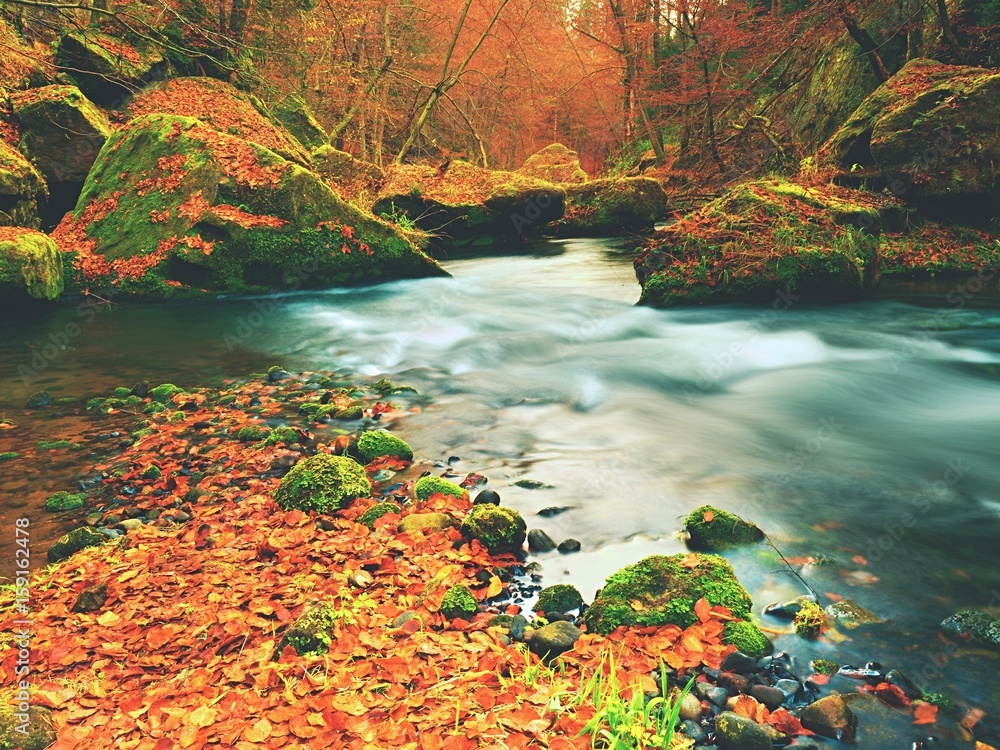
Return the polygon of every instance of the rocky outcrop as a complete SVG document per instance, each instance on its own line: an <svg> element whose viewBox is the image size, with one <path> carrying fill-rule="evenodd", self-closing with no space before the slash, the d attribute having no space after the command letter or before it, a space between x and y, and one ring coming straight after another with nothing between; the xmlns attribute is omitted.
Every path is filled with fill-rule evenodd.
<svg viewBox="0 0 1000 750"><path fill-rule="evenodd" d="M621 235L652 229L656 222L665 217L667 210L667 195L655 179L644 177L612 177L566 186L565 216L554 225L556 234L560 237Z"/></svg>
<svg viewBox="0 0 1000 750"><path fill-rule="evenodd" d="M67 32L57 42L55 52L55 62L79 87L86 96L101 106L120 107L136 90L153 81L161 79L168 73L169 65L161 50L144 40L138 40L133 43L122 37L109 35L91 28Z"/></svg>
<svg viewBox="0 0 1000 750"><path fill-rule="evenodd" d="M445 274L441 269L388 224L343 202L313 173L254 142L222 132L193 118L155 114L136 118L108 140L85 185L75 211L65 218L53 234L68 260L70 287L109 286L125 296L154 300L216 292L244 292L280 288L312 288L377 282L382 280Z"/></svg>
<svg viewBox="0 0 1000 750"><path fill-rule="evenodd" d="M270 107L270 111L273 117L307 149L312 150L329 144L329 136L318 121L309 105L301 96L294 94L289 94Z"/></svg>
<svg viewBox="0 0 1000 750"><path fill-rule="evenodd" d="M581 166L577 152L572 150L560 143L554 143L529 156L517 172L528 177L558 184L579 184L588 181L588 176Z"/></svg>
<svg viewBox="0 0 1000 750"><path fill-rule="evenodd" d="M379 192L373 210L377 214L395 220L401 219L433 234L435 246L451 248L501 248L521 245L524 237L539 234L544 226L563 217L565 192L561 187L516 173L483 169L461 161L454 161L438 167L399 165L388 170L386 181Z"/></svg>
<svg viewBox="0 0 1000 750"><path fill-rule="evenodd" d="M0 139L0 226L36 227L38 223L38 207L48 196L47 188L38 170L19 152Z"/></svg>
<svg viewBox="0 0 1000 750"><path fill-rule="evenodd" d="M0 304L15 304L26 299L53 301L58 299L63 290L62 256L54 242L48 236L36 231L22 228L0 227Z"/></svg>
<svg viewBox="0 0 1000 750"><path fill-rule="evenodd" d="M339 195L346 200L370 200L378 191L385 177L383 170L375 164L356 158L327 144L313 150L311 157L312 169Z"/></svg>
<svg viewBox="0 0 1000 750"><path fill-rule="evenodd" d="M793 295L819 299L853 298L877 282L879 275L878 235L883 224L877 200L846 190L821 189L776 179L742 183L723 196L655 235L635 261L636 274L643 288L641 302L657 306L738 300L772 301L785 294L784 306Z"/></svg>
<svg viewBox="0 0 1000 750"><path fill-rule="evenodd" d="M893 194L917 205L928 217L980 221L1000 214L1000 72L988 69L946 65L921 59L911 61L867 98L819 152L822 162L848 172L874 171Z"/></svg>

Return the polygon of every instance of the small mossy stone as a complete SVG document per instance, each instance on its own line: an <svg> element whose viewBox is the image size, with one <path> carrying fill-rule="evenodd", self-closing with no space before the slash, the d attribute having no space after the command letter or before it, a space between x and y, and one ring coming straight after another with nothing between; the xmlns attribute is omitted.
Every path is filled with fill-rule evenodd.
<svg viewBox="0 0 1000 750"><path fill-rule="evenodd" d="M107 588L107 584L103 583L97 585L91 586L84 589L79 593L72 607L71 611L77 613L89 613L97 611L103 607L108 597Z"/></svg>
<svg viewBox="0 0 1000 750"><path fill-rule="evenodd" d="M573 648L574 644L582 635L582 631L571 623L564 621L557 621L540 627L526 630L523 637L525 642L533 653L546 659L552 659Z"/></svg>
<svg viewBox="0 0 1000 750"><path fill-rule="evenodd" d="M773 644L755 623L745 620L726 622L723 633L723 642L729 645L735 645L742 653L756 658L760 658L769 654L773 651Z"/></svg>
<svg viewBox="0 0 1000 750"><path fill-rule="evenodd" d="M846 598L828 606L825 611L827 617L838 622L848 628L853 628L863 625L882 623L882 619L868 609L862 607L852 600Z"/></svg>
<svg viewBox="0 0 1000 750"><path fill-rule="evenodd" d="M47 558L50 563L58 562L71 556L76 552L85 548L99 546L108 541L108 537L92 527L84 526L71 531L52 544L47 553Z"/></svg>
<svg viewBox="0 0 1000 750"><path fill-rule="evenodd" d="M158 479L162 476L162 472L160 468L155 465L151 465L141 474L141 478L148 480L153 480Z"/></svg>
<svg viewBox="0 0 1000 750"><path fill-rule="evenodd" d="M267 372L267 380L270 382L276 382L293 377L292 375L281 366L276 365L269 368Z"/></svg>
<svg viewBox="0 0 1000 750"><path fill-rule="evenodd" d="M170 402L173 396L179 393L183 393L184 390L173 384L165 383L151 389L148 394L152 401L159 402L164 404Z"/></svg>
<svg viewBox="0 0 1000 750"><path fill-rule="evenodd" d="M450 588L446 593L440 607L441 613L449 620L458 618L465 619L471 619L477 611L477 601L469 589L463 585L457 585Z"/></svg>
<svg viewBox="0 0 1000 750"><path fill-rule="evenodd" d="M697 621L693 606L703 596L710 604L727 607L738 619L748 618L752 602L750 596L740 583L728 561L717 555L692 553L668 556L652 555L620 570L608 578L604 587L585 613L584 620L591 632L606 634L621 626L659 626L669 624L687 627Z"/></svg>
<svg viewBox="0 0 1000 750"><path fill-rule="evenodd" d="M685 520L685 528L690 536L688 544L693 549L704 551L718 551L741 545L756 543L763 539L763 532L756 526L747 522L733 514L709 505L705 505L693 511Z"/></svg>
<svg viewBox="0 0 1000 750"><path fill-rule="evenodd" d="M332 642L334 628L340 614L337 609L328 603L317 602L308 606L298 618L291 624L279 643L275 653L276 660L287 645L291 646L299 656L327 653Z"/></svg>
<svg viewBox="0 0 1000 750"><path fill-rule="evenodd" d="M377 458L385 456L393 457L406 461L412 460L413 456L412 450L406 442L386 432L380 431L369 431L364 433L358 438L357 447L358 451L365 463L369 463Z"/></svg>
<svg viewBox="0 0 1000 750"><path fill-rule="evenodd" d="M427 533L431 533L443 531L456 525L455 519L444 513L411 513L402 519L399 525L399 531L404 532L419 531Z"/></svg>
<svg viewBox="0 0 1000 750"><path fill-rule="evenodd" d="M819 658L811 661L810 666L815 673L825 675L833 675L839 670L839 666L836 662L826 659Z"/></svg>
<svg viewBox="0 0 1000 750"><path fill-rule="evenodd" d="M25 406L30 409L44 408L52 405L52 400L49 394L45 391L39 391L32 395Z"/></svg>
<svg viewBox="0 0 1000 750"><path fill-rule="evenodd" d="M750 719L738 715L732 712L727 711L719 714L716 718L716 735L720 750L772 750L772 741L764 728Z"/></svg>
<svg viewBox="0 0 1000 750"><path fill-rule="evenodd" d="M131 389L124 387L118 387L114 389L113 396L119 399L125 399L129 397L132 393Z"/></svg>
<svg viewBox="0 0 1000 750"><path fill-rule="evenodd" d="M400 508L397 504L390 502L380 502L370 507L357 519L358 523L373 529L375 521L384 516L390 514L396 514L400 512Z"/></svg>
<svg viewBox="0 0 1000 750"><path fill-rule="evenodd" d="M499 554L513 552L521 549L526 537L526 524L518 512L510 508L488 505L476 505L464 520L461 527L462 534L469 539L476 539L485 545L491 554Z"/></svg>
<svg viewBox="0 0 1000 750"><path fill-rule="evenodd" d="M279 426L270 431L264 439L265 444L271 446L283 443L287 445L291 445L299 441L299 436L298 431L294 428L286 426Z"/></svg>
<svg viewBox="0 0 1000 750"><path fill-rule="evenodd" d="M53 494L47 498L45 505L46 510L52 512L56 512L75 509L83 506L85 498L84 493L71 493L64 491L60 491Z"/></svg>
<svg viewBox="0 0 1000 750"><path fill-rule="evenodd" d="M414 489L417 500L421 501L425 501L435 494L441 494L459 499L467 497L467 492L457 485L439 477L433 476L419 478Z"/></svg>
<svg viewBox="0 0 1000 750"><path fill-rule="evenodd" d="M995 609L985 610L968 609L960 611L943 621L940 626L945 632L957 635L972 642L990 646L994 648L1000 648L1000 610Z"/></svg>
<svg viewBox="0 0 1000 750"><path fill-rule="evenodd" d="M557 584L544 588L539 594L538 599L534 607L535 611L539 611L547 613L557 613L561 614L578 609L584 603L580 593L574 586L567 584Z"/></svg>
<svg viewBox="0 0 1000 750"><path fill-rule="evenodd" d="M255 425L251 425L240 428L237 432L236 437L241 442L255 442L265 440L270 434L270 429L265 426Z"/></svg>
<svg viewBox="0 0 1000 750"><path fill-rule="evenodd" d="M808 601L803 603L799 611L795 616L793 624L796 633L801 636L807 638L815 638L819 636L827 623L827 617L822 607L812 601Z"/></svg>
<svg viewBox="0 0 1000 750"><path fill-rule="evenodd" d="M56 741L56 733L51 720L51 711L47 708L29 704L26 726L20 715L19 705L21 701L18 691L12 689L0 692L0 749L5 750L16 748L23 750L44 750Z"/></svg>
<svg viewBox="0 0 1000 750"><path fill-rule="evenodd" d="M274 496L275 500L283 510L298 509L306 511L314 510L320 513L331 512L345 507L358 497L368 496L371 492L371 485L362 467L351 458L321 453L310 457L296 464L282 480Z"/></svg>

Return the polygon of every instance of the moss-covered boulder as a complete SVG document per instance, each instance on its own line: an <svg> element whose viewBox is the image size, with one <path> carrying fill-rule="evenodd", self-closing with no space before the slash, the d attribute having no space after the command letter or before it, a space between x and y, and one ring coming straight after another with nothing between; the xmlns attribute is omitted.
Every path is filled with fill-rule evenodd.
<svg viewBox="0 0 1000 750"><path fill-rule="evenodd" d="M556 584L545 588L539 594L538 599L534 607L535 611L561 614L580 608L583 603L582 595L574 586L567 584Z"/></svg>
<svg viewBox="0 0 1000 750"><path fill-rule="evenodd" d="M703 597L711 604L726 607L743 625L726 633L726 643L733 643L739 638L738 648L749 647L748 654L760 653L767 640L761 633L756 649L751 639L747 638L748 632L761 632L749 619L752 602L751 597L740 583L728 562L718 555L690 553L670 556L654 555L626 567L611 576L584 615L584 621L592 632L607 634L621 626L659 626L669 624L688 627L698 620L693 607Z"/></svg>
<svg viewBox="0 0 1000 750"><path fill-rule="evenodd" d="M456 520L446 513L428 512L430 513L412 513L403 518L398 527L401 532L419 531L425 533L433 533L443 531L456 525Z"/></svg>
<svg viewBox="0 0 1000 750"><path fill-rule="evenodd" d="M960 611L941 622L941 628L947 633L959 636L972 642L1000 649L1000 608L970 609Z"/></svg>
<svg viewBox="0 0 1000 750"><path fill-rule="evenodd" d="M446 593L440 607L440 612L449 620L459 618L468 620L474 616L477 610L478 603L469 589L463 585L457 585L450 588Z"/></svg>
<svg viewBox="0 0 1000 750"><path fill-rule="evenodd" d="M48 236L33 230L14 227L0 227L0 304L21 302L27 298L50 301L57 300L63 291L62 255L55 243Z"/></svg>
<svg viewBox="0 0 1000 750"><path fill-rule="evenodd" d="M312 150L329 144L329 136L316 118L314 113L304 98L296 94L288 94L270 107L270 114L307 149Z"/></svg>
<svg viewBox="0 0 1000 750"><path fill-rule="evenodd" d="M436 476L427 476L419 479L415 485L414 490L415 496L418 501L427 501L432 495L441 494L459 499L467 497L468 493L462 488L455 484Z"/></svg>
<svg viewBox="0 0 1000 750"><path fill-rule="evenodd" d="M58 491L47 498L45 504L45 510L52 512L57 512L79 508L83 506L86 496L82 493L71 493L64 491Z"/></svg>
<svg viewBox="0 0 1000 750"><path fill-rule="evenodd" d="M390 502L379 502L368 508L362 515L358 517L357 522L372 529L376 520L390 514L398 514L401 509L397 504Z"/></svg>
<svg viewBox="0 0 1000 750"><path fill-rule="evenodd" d="M386 180L378 194L373 209L376 214L398 221L403 220L433 234L436 246L452 248L500 248L520 245L524 237L538 234L545 225L557 220L563 216L565 192L561 187L514 172L493 171L474 166L462 161L453 161L438 167L409 165L396 165L387 171Z"/></svg>
<svg viewBox="0 0 1000 750"><path fill-rule="evenodd" d="M554 226L555 233L560 237L628 234L652 229L656 222L667 214L667 195L656 180L646 177L614 177L590 181L582 184L566 186L565 215Z"/></svg>
<svg viewBox="0 0 1000 750"><path fill-rule="evenodd" d="M165 114L195 118L219 132L255 143L303 167L309 167L310 161L308 151L286 130L261 113L262 104L225 82L205 77L183 77L169 80L150 87L135 97L128 106L128 114L134 118L152 114Z"/></svg>
<svg viewBox="0 0 1000 750"><path fill-rule="evenodd" d="M15 747L24 750L44 750L56 741L56 733L51 720L51 712L48 708L32 705L30 693L16 689L0 692L0 750L10 750Z"/></svg>
<svg viewBox="0 0 1000 750"><path fill-rule="evenodd" d="M716 717L715 731L720 750L772 750L773 746L767 731L763 727L752 720L729 711L724 711Z"/></svg>
<svg viewBox="0 0 1000 750"><path fill-rule="evenodd" d="M773 302L775 309L785 309L797 299L813 300L854 298L877 283L880 272L878 235L881 229L881 198L846 188L808 186L781 179L768 179L736 185L729 193L654 235L635 261L636 274L643 289L640 302L656 306L729 301Z"/></svg>
<svg viewBox="0 0 1000 750"><path fill-rule="evenodd" d="M824 146L820 154L824 161L845 171L875 168L891 192L915 203L926 213L936 218L983 219L1000 214L1000 171L995 166L1000 160L1000 72L989 69L947 65L924 59L912 60L880 88L873 92Z"/></svg>
<svg viewBox="0 0 1000 750"><path fill-rule="evenodd" d="M153 401L166 404L171 402L172 398L176 395L184 392L182 388L172 383L164 383L149 390L148 395Z"/></svg>
<svg viewBox="0 0 1000 750"><path fill-rule="evenodd" d="M343 619L344 614L331 604L323 602L314 602L306 606L302 614L289 625L277 647L274 655L276 659L287 646L292 647L297 655L302 656L327 653L334 637L334 629L338 620Z"/></svg>
<svg viewBox="0 0 1000 750"><path fill-rule="evenodd" d="M330 512L346 507L356 498L367 496L371 493L371 486L363 467L350 458L323 453L319 453L296 464L282 480L274 496L275 501L284 509L314 510L320 513Z"/></svg>
<svg viewBox="0 0 1000 750"><path fill-rule="evenodd" d="M96 529L88 526L82 526L61 537L49 547L47 557L49 562L54 563L69 557L78 551L90 547L100 546L107 542L109 538Z"/></svg>
<svg viewBox="0 0 1000 750"><path fill-rule="evenodd" d="M146 40L129 40L119 35L110 35L89 27L68 32L59 39L55 48L55 62L68 76L72 78L87 97L102 106L119 107L138 89L146 84L164 77L170 68L161 50Z"/></svg>
<svg viewBox="0 0 1000 750"><path fill-rule="evenodd" d="M70 288L110 287L121 297L156 300L223 292L229 293L348 285L446 273L389 225L343 202L310 171L247 139L223 133L193 118L154 114L136 118L108 140L87 180L74 213L67 216L53 234L70 261Z"/></svg>
<svg viewBox="0 0 1000 750"><path fill-rule="evenodd" d="M48 196L46 184L37 169L19 152L0 139L0 226L11 226L36 228L39 222L38 215L39 204L43 203Z"/></svg>
<svg viewBox="0 0 1000 750"><path fill-rule="evenodd" d="M474 506L461 524L461 533L468 539L476 539L486 546L491 554L498 554L515 552L521 549L526 537L526 524L518 512L510 508L486 504Z"/></svg>
<svg viewBox="0 0 1000 750"><path fill-rule="evenodd" d="M373 199L384 181L385 173L379 166L355 157L330 145L323 145L313 150L311 157L312 169L340 196L345 200L352 200L364 203Z"/></svg>
<svg viewBox="0 0 1000 750"><path fill-rule="evenodd" d="M585 183L588 179L588 175L581 166L577 152L572 150L560 143L553 143L528 157L517 172L526 176L552 183L565 185Z"/></svg>
<svg viewBox="0 0 1000 750"><path fill-rule="evenodd" d="M764 538L763 532L756 526L731 513L711 506L705 505L691 512L685 521L685 529L689 535L688 545L693 549L704 551L718 551L737 546L759 542Z"/></svg>
<svg viewBox="0 0 1000 750"><path fill-rule="evenodd" d="M401 439L386 432L373 430L365 432L358 438L357 449L364 461L368 463L379 457L391 457L409 461L413 459L413 452L409 445Z"/></svg>
<svg viewBox="0 0 1000 750"><path fill-rule="evenodd" d="M74 86L52 85L19 93L11 97L11 103L20 127L20 148L31 160L48 183L51 191L55 191L58 183L83 183L112 129L107 117Z"/></svg>

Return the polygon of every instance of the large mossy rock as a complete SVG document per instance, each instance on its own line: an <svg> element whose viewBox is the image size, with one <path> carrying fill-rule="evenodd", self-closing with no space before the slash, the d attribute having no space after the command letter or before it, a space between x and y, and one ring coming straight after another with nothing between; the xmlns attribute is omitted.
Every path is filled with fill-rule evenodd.
<svg viewBox="0 0 1000 750"><path fill-rule="evenodd" d="M349 457L320 453L298 463L284 476L273 498L284 510L295 509L325 513L347 507L355 498L367 496L371 493L371 484L362 466Z"/></svg>
<svg viewBox="0 0 1000 750"><path fill-rule="evenodd" d="M62 255L55 243L47 236L35 230L3 226L0 230L0 305L14 303L27 298L51 301L57 300L63 291Z"/></svg>
<svg viewBox="0 0 1000 750"><path fill-rule="evenodd" d="M685 529L689 535L688 545L693 549L704 551L719 551L738 546L757 543L765 537L761 529L733 514L706 504L691 512L685 521Z"/></svg>
<svg viewBox="0 0 1000 750"><path fill-rule="evenodd" d="M388 224L343 202L313 173L246 138L222 133L193 118L157 114L138 117L108 140L84 187L74 213L67 216L53 234L72 262L71 287L112 286L119 295L154 300L216 292L245 292L278 288L313 288L378 282L389 279L444 275L444 271Z"/></svg>
<svg viewBox="0 0 1000 750"><path fill-rule="evenodd" d="M1000 649L1000 608L962 610L944 620L941 625L942 630L972 642Z"/></svg>
<svg viewBox="0 0 1000 750"><path fill-rule="evenodd" d="M875 168L893 193L917 204L924 213L935 218L982 219L1000 215L1000 107L1000 71L948 65L918 58L907 63L898 73L868 97L820 151L822 160L841 169Z"/></svg>
<svg viewBox="0 0 1000 750"><path fill-rule="evenodd" d="M82 526L61 537L51 545L47 553L47 558L50 563L58 562L85 548L100 546L108 542L109 538L96 529L88 526Z"/></svg>
<svg viewBox="0 0 1000 750"><path fill-rule="evenodd" d="M55 63L74 80L85 95L101 106L118 108L141 86L162 78L168 73L169 65L161 50L143 39L132 43L121 37L109 35L91 28L67 32L58 40L55 50Z"/></svg>
<svg viewBox="0 0 1000 750"><path fill-rule="evenodd" d="M38 205L48 197L47 188L41 174L21 153L0 140L0 226L38 227Z"/></svg>
<svg viewBox="0 0 1000 750"><path fill-rule="evenodd" d="M307 149L312 150L329 144L330 140L328 135L316 118L308 103L301 96L294 94L289 94L270 107L270 114Z"/></svg>
<svg viewBox="0 0 1000 750"><path fill-rule="evenodd" d="M292 647L297 655L303 656L327 653L333 640L335 626L339 619L343 619L344 614L331 604L323 602L313 602L306 606L301 615L289 625L277 647L274 655L276 659L287 646Z"/></svg>
<svg viewBox="0 0 1000 750"><path fill-rule="evenodd" d="M778 178L738 184L729 193L654 235L634 262L638 279L643 288L640 302L656 306L727 301L772 301L783 310L800 297L810 300L854 298L877 283L880 271L877 236L882 228L878 200L873 196L844 188L809 187Z"/></svg>
<svg viewBox="0 0 1000 750"><path fill-rule="evenodd" d="M44 750L56 741L56 733L51 720L51 710L45 707L32 705L30 694L26 690L22 695L17 688L0 692L0 749L20 748L20 750Z"/></svg>
<svg viewBox="0 0 1000 750"><path fill-rule="evenodd" d="M133 99L129 105L128 112L133 118L151 114L166 114L196 118L219 132L258 144L293 162L305 167L310 167L310 154L293 135L261 113L263 105L252 97L219 80L203 77L184 77L163 82L147 89Z"/></svg>
<svg viewBox="0 0 1000 750"><path fill-rule="evenodd" d="M624 178L606 178L566 187L565 216L554 226L559 237L627 234L652 229L656 222L665 217L667 210L667 195L655 179L644 177L628 177Z"/></svg>
<svg viewBox="0 0 1000 750"><path fill-rule="evenodd" d="M461 532L466 538L479 540L491 554L500 554L517 552L521 549L526 537L526 523L516 510L487 504L474 506L461 525Z"/></svg>
<svg viewBox="0 0 1000 750"><path fill-rule="evenodd" d="M31 160L51 187L56 183L83 183L112 129L107 117L74 86L52 85L19 93L11 97L12 108L20 126L21 137L20 148Z"/></svg>
<svg viewBox="0 0 1000 750"><path fill-rule="evenodd" d="M500 248L520 245L524 237L539 233L544 226L563 217L565 192L561 187L516 173L483 169L460 160L438 168L426 166L398 165L387 171L386 180L379 192L373 210L376 214L396 220L404 218L421 229L434 234L436 245L452 248Z"/></svg>
<svg viewBox="0 0 1000 750"><path fill-rule="evenodd" d="M554 143L529 156L517 172L531 178L537 179L556 184L579 184L588 181L588 174L582 169L577 152L572 150L560 143Z"/></svg>
<svg viewBox="0 0 1000 750"><path fill-rule="evenodd" d="M691 553L670 556L654 555L626 567L610 576L582 618L591 632L607 634L621 626L659 626L671 624L685 628L697 622L694 606L703 597L711 604L726 607L739 621L728 625L740 625L736 630L726 629L724 639L750 655L761 654L768 650L768 640L749 619L752 602L751 597L738 580L732 568L726 560L716 555ZM760 638L748 638L754 630Z"/></svg>
<svg viewBox="0 0 1000 750"><path fill-rule="evenodd" d="M312 168L336 193L346 200L370 200L379 190L384 180L385 175L383 170L375 164L356 158L327 144L313 150L311 158Z"/></svg>

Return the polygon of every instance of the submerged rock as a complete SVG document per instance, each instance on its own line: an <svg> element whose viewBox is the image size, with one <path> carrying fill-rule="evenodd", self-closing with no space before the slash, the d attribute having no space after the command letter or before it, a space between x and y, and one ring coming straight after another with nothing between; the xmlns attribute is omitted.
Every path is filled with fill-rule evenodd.
<svg viewBox="0 0 1000 750"><path fill-rule="evenodd" d="M820 699L805 708L800 715L800 719L804 727L822 736L850 743L855 738L857 727L857 718L841 695L833 694Z"/></svg>
<svg viewBox="0 0 1000 750"><path fill-rule="evenodd" d="M830 619L835 620L846 627L853 628L860 625L877 624L883 621L872 612L859 605L850 599L843 599L826 607L825 612Z"/></svg>
<svg viewBox="0 0 1000 750"><path fill-rule="evenodd" d="M688 543L692 549L708 551L717 551L737 546L759 542L764 538L764 533L756 526L726 511L707 505L694 510L685 520L685 528L690 537Z"/></svg>
<svg viewBox="0 0 1000 750"><path fill-rule="evenodd" d="M955 634L973 642L994 647L1000 649L1000 609L990 608L980 610L972 609L962 610L946 619L941 623L941 627L945 632Z"/></svg>
<svg viewBox="0 0 1000 750"><path fill-rule="evenodd" d="M0 227L0 304L16 303L28 299L56 301L63 292L62 256L55 242L40 232L24 228Z"/></svg>
<svg viewBox="0 0 1000 750"><path fill-rule="evenodd" d="M97 285L115 286L116 294L154 300L216 292L242 292L280 288L312 288L374 282L392 278L445 275L444 271L389 225L343 202L311 172L254 142L212 128L193 118L152 113L135 119L108 140L86 182L75 211L64 219L53 235L72 263L70 275L73 289Z"/></svg>

